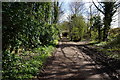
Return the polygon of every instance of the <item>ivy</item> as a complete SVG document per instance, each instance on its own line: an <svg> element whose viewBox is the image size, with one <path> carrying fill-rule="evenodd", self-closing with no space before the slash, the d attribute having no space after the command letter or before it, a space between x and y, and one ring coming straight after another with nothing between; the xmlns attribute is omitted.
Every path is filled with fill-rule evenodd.
<svg viewBox="0 0 120 80"><path fill-rule="evenodd" d="M18 80L18 79L22 80L26 78L32 78L35 74L36 76L38 70L45 60L48 55L47 54L52 51L53 48L49 49L48 49L51 44L52 46L57 43L54 41L58 40L58 30L55 28L56 24L51 24L54 16L52 9L53 7L53 3L49 2L43 2L45 3L39 2L28 2L30 3L24 2L9 2L7 3L2 3L2 21L3 19L2 26L3 24L2 29L3 33L2 37L3 41L2 47L3 46L2 50L3 52L3 79L11 79ZM33 51L35 50L36 52ZM19 51L20 50L22 51ZM37 54L34 54L35 53Z"/></svg>

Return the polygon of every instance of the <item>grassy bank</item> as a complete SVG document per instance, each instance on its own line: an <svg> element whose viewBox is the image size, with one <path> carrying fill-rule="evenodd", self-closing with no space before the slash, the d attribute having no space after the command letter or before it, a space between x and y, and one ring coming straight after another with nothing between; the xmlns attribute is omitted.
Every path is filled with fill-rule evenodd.
<svg viewBox="0 0 120 80"><path fill-rule="evenodd" d="M101 51L107 55L112 58L119 59L120 59L120 35L118 35L118 36L110 41L106 42L100 42L100 43L96 41L91 41L89 44L96 46L96 48L100 51Z"/></svg>
<svg viewBox="0 0 120 80"><path fill-rule="evenodd" d="M54 47L50 45L51 46L46 46L33 49L33 51L25 51L18 54L12 54L7 51L4 53L3 60L3 69L4 67L3 75L3 79L6 80L23 80L32 78L36 76L39 72L42 67L44 62L46 61L47 57L51 56L55 49L55 47ZM8 57L4 59L4 56L6 56Z"/></svg>

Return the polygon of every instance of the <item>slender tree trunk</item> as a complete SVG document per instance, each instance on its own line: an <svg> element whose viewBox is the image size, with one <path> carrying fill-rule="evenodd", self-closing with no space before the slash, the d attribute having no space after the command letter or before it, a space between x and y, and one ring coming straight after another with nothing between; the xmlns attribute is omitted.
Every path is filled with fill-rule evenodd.
<svg viewBox="0 0 120 80"><path fill-rule="evenodd" d="M107 35L106 32L107 34L106 30L106 26L104 26L103 33L103 41L106 41L107 37Z"/></svg>
<svg viewBox="0 0 120 80"><path fill-rule="evenodd" d="M98 37L100 43L101 40L101 29L99 25L98 30Z"/></svg>

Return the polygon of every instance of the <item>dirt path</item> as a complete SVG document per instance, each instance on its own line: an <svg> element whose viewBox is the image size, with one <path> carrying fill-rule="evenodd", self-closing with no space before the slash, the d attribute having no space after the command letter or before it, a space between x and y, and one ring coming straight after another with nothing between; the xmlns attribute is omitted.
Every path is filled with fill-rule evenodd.
<svg viewBox="0 0 120 80"><path fill-rule="evenodd" d="M60 42L59 46L58 46L57 50L54 54L54 56L49 59L48 59L45 69L44 67L44 71L40 74L39 75L37 79L34 80L110 80L108 76L103 72L99 71L100 70L100 66L97 65L91 57L92 56L89 56L87 52L83 52L83 49L87 49L84 45L87 43L85 42L77 42L79 43L71 42ZM95 54L97 53L92 53L92 51L88 50L89 52L89 54ZM79 48L78 46L79 44Z"/></svg>

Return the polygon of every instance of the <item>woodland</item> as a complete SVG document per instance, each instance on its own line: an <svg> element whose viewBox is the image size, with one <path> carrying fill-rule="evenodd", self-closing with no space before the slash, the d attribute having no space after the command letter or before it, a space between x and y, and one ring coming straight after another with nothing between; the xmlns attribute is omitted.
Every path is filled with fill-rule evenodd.
<svg viewBox="0 0 120 80"><path fill-rule="evenodd" d="M69 49L65 49L69 51L70 47L76 47L78 48L73 51L73 54L78 49L80 50L90 57L97 65L101 65L104 72L109 75L110 79L111 80L119 80L120 78L120 27L114 28L113 29L114 25L111 25L112 21L117 21L113 19L114 17L119 15L118 7L119 9L120 5L120 2L117 0L112 1L114 2L96 2L92 1L87 9L85 7L86 2L71 2L69 5L69 11L72 13L68 15L67 20L68 21L60 21L61 16L65 14L65 11L61 8L64 3L64 2L32 2L2 2L2 72L2 80L33 80L37 77L38 78L34 80L81 80L76 78L79 78L77 77L74 79L73 77L66 79L58 79L54 77L53 78L43 79L40 78L41 76L40 74L45 71L44 69L49 63L48 67L51 65L49 61L56 61L57 58L62 59L61 57L56 57L55 52L57 55L61 55L57 53L58 48L61 48L61 53L67 58L65 54L72 55L72 52L70 52L64 53L64 52L63 48L67 48ZM87 14L87 20L84 15L84 14ZM79 61L75 60L72 61L75 62L79 62L80 60ZM78 43L83 43L85 42L86 44L80 44ZM47 73L43 75L42 76L46 76ZM53 60L50 58L54 58ZM104 66L105 70L103 68ZM117 14L115 13L118 12ZM86 72L89 73L91 72Z"/></svg>

